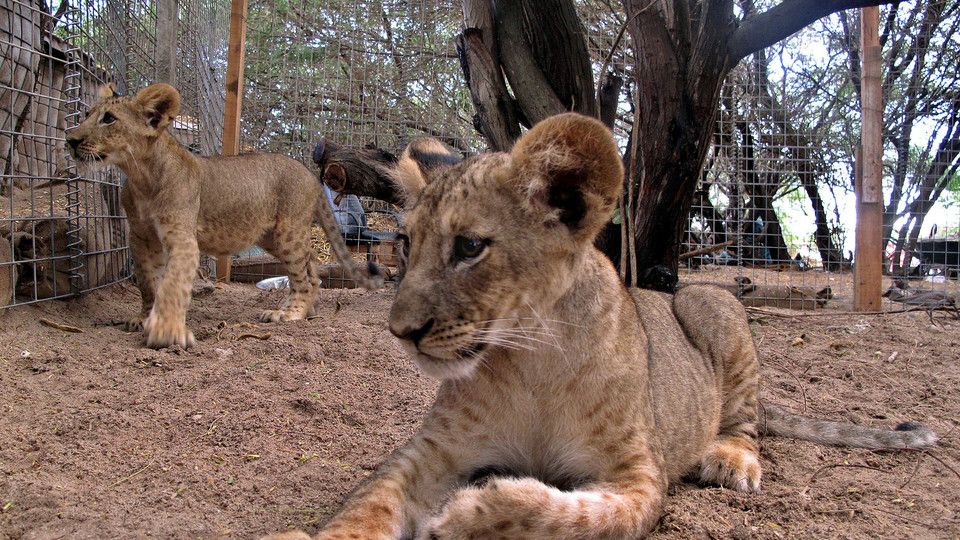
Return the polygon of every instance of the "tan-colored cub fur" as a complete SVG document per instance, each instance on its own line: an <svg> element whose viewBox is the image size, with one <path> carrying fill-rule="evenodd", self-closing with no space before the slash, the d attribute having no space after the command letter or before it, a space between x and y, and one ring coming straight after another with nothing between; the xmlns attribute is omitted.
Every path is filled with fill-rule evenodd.
<svg viewBox="0 0 960 540"><path fill-rule="evenodd" d="M687 286L674 296L642 290L626 290L609 261L591 245L595 234L609 218L621 186L623 171L614 139L600 122L571 113L547 119L522 137L510 154L484 154L442 171L419 169L424 178L403 180L404 186L423 186L408 198L406 226L410 242L409 267L391 311L389 325L424 371L444 380L420 433L395 453L372 480L357 490L316 539L439 539L624 539L644 536L658 521L668 484L693 471L701 480L741 491L758 491L761 478L757 444L758 360L744 310L731 294L710 286ZM806 437L815 429L823 442L842 443L852 431L864 437L853 441L899 446L932 444L933 434L917 425L898 432L812 422L772 409L762 424ZM276 538L306 538L304 533L287 533Z"/></svg>
<svg viewBox="0 0 960 540"><path fill-rule="evenodd" d="M231 157L196 157L176 142L166 129L179 111L180 96L175 88L163 83L145 87L134 97L116 96L111 85L101 88L100 99L82 123L70 132L67 141L75 158L82 163L117 165L128 177L120 196L130 227L130 242L136 278L142 295L142 315L127 324L128 329L143 328L148 347L163 347L175 344L186 347L194 343L193 333L186 327L186 314L199 254L230 255L256 243L286 264L292 291L279 310L265 310L260 319L265 322L302 319L310 313L319 288L310 243L310 225L316 215L341 263L353 277L369 288L381 285L377 278L366 276L353 264L316 177L300 163L283 155L253 154Z"/></svg>

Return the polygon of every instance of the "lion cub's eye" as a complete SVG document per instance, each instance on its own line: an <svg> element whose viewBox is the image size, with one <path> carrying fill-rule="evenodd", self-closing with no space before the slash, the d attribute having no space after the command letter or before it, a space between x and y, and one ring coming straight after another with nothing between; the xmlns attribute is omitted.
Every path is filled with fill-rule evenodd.
<svg viewBox="0 0 960 540"><path fill-rule="evenodd" d="M100 121L101 125L108 125L113 123L116 121L116 117L109 111L104 113Z"/></svg>
<svg viewBox="0 0 960 540"><path fill-rule="evenodd" d="M474 237L459 235L454 240L453 254L456 261L463 261L478 257L484 250L488 243L486 240Z"/></svg>

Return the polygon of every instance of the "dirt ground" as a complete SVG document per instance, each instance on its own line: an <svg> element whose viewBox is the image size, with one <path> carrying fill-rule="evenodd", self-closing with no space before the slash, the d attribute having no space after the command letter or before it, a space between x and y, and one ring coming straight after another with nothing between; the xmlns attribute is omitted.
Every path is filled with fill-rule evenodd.
<svg viewBox="0 0 960 540"><path fill-rule="evenodd" d="M228 285L197 298L188 318L199 342L195 349L151 351L140 347L140 337L109 325L111 320L135 315L139 296L130 285L119 285L67 302L50 302L0 313L0 538L246 538L294 526L314 530L379 462L412 434L435 392L435 384L417 373L384 327L392 292L322 290L319 319L294 323L253 324L259 310L278 303L283 293L258 291L251 286ZM960 324L941 315L932 326L923 312L870 316L817 311L817 315L791 318L758 314L753 326L763 361L763 398L812 415L880 427L906 420L924 421L941 435L941 445L933 451L895 453L835 448L775 439L762 440L763 494L745 495L718 488L681 485L674 487L654 538L960 538L960 452L956 430L960 409ZM41 319L83 330L76 334L41 323Z"/></svg>

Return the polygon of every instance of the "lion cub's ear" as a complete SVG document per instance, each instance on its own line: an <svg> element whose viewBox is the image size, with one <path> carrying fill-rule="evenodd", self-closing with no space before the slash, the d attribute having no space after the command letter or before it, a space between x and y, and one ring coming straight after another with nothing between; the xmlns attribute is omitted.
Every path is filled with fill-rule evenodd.
<svg viewBox="0 0 960 540"><path fill-rule="evenodd" d="M159 132L163 131L178 114L180 105L180 95L174 87L164 83L157 83L144 88L138 92L135 99L136 103L142 107L149 125Z"/></svg>
<svg viewBox="0 0 960 540"><path fill-rule="evenodd" d="M596 119L575 113L566 113L545 119L521 137L515 145L511 153L516 171L514 179L522 184L535 208L543 208L548 214L547 219L556 220L565 225L578 240L591 241L603 225L609 220L622 189L624 172L618 148L609 129Z"/></svg>
<svg viewBox="0 0 960 540"><path fill-rule="evenodd" d="M102 100L114 97L118 95L116 90L117 86L115 82L111 82L101 85L97 89L97 97Z"/></svg>
<svg viewBox="0 0 960 540"><path fill-rule="evenodd" d="M401 188L407 201L412 201L426 185L442 171L462 161L462 157L454 150L434 138L424 137L412 141L403 152L392 172L392 177L395 183Z"/></svg>

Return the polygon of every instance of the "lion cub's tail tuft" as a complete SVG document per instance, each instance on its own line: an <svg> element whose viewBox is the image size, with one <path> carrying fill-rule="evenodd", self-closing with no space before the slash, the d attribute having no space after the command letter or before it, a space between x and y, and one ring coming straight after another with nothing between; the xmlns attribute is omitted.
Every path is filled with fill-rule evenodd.
<svg viewBox="0 0 960 540"><path fill-rule="evenodd" d="M855 447L881 450L918 449L931 447L935 445L938 439L936 434L929 428L917 422L905 422L898 425L893 429L881 429L865 427L852 424L816 419L792 413L780 407L761 402L758 421L759 430L761 434L793 438L828 445Z"/></svg>

